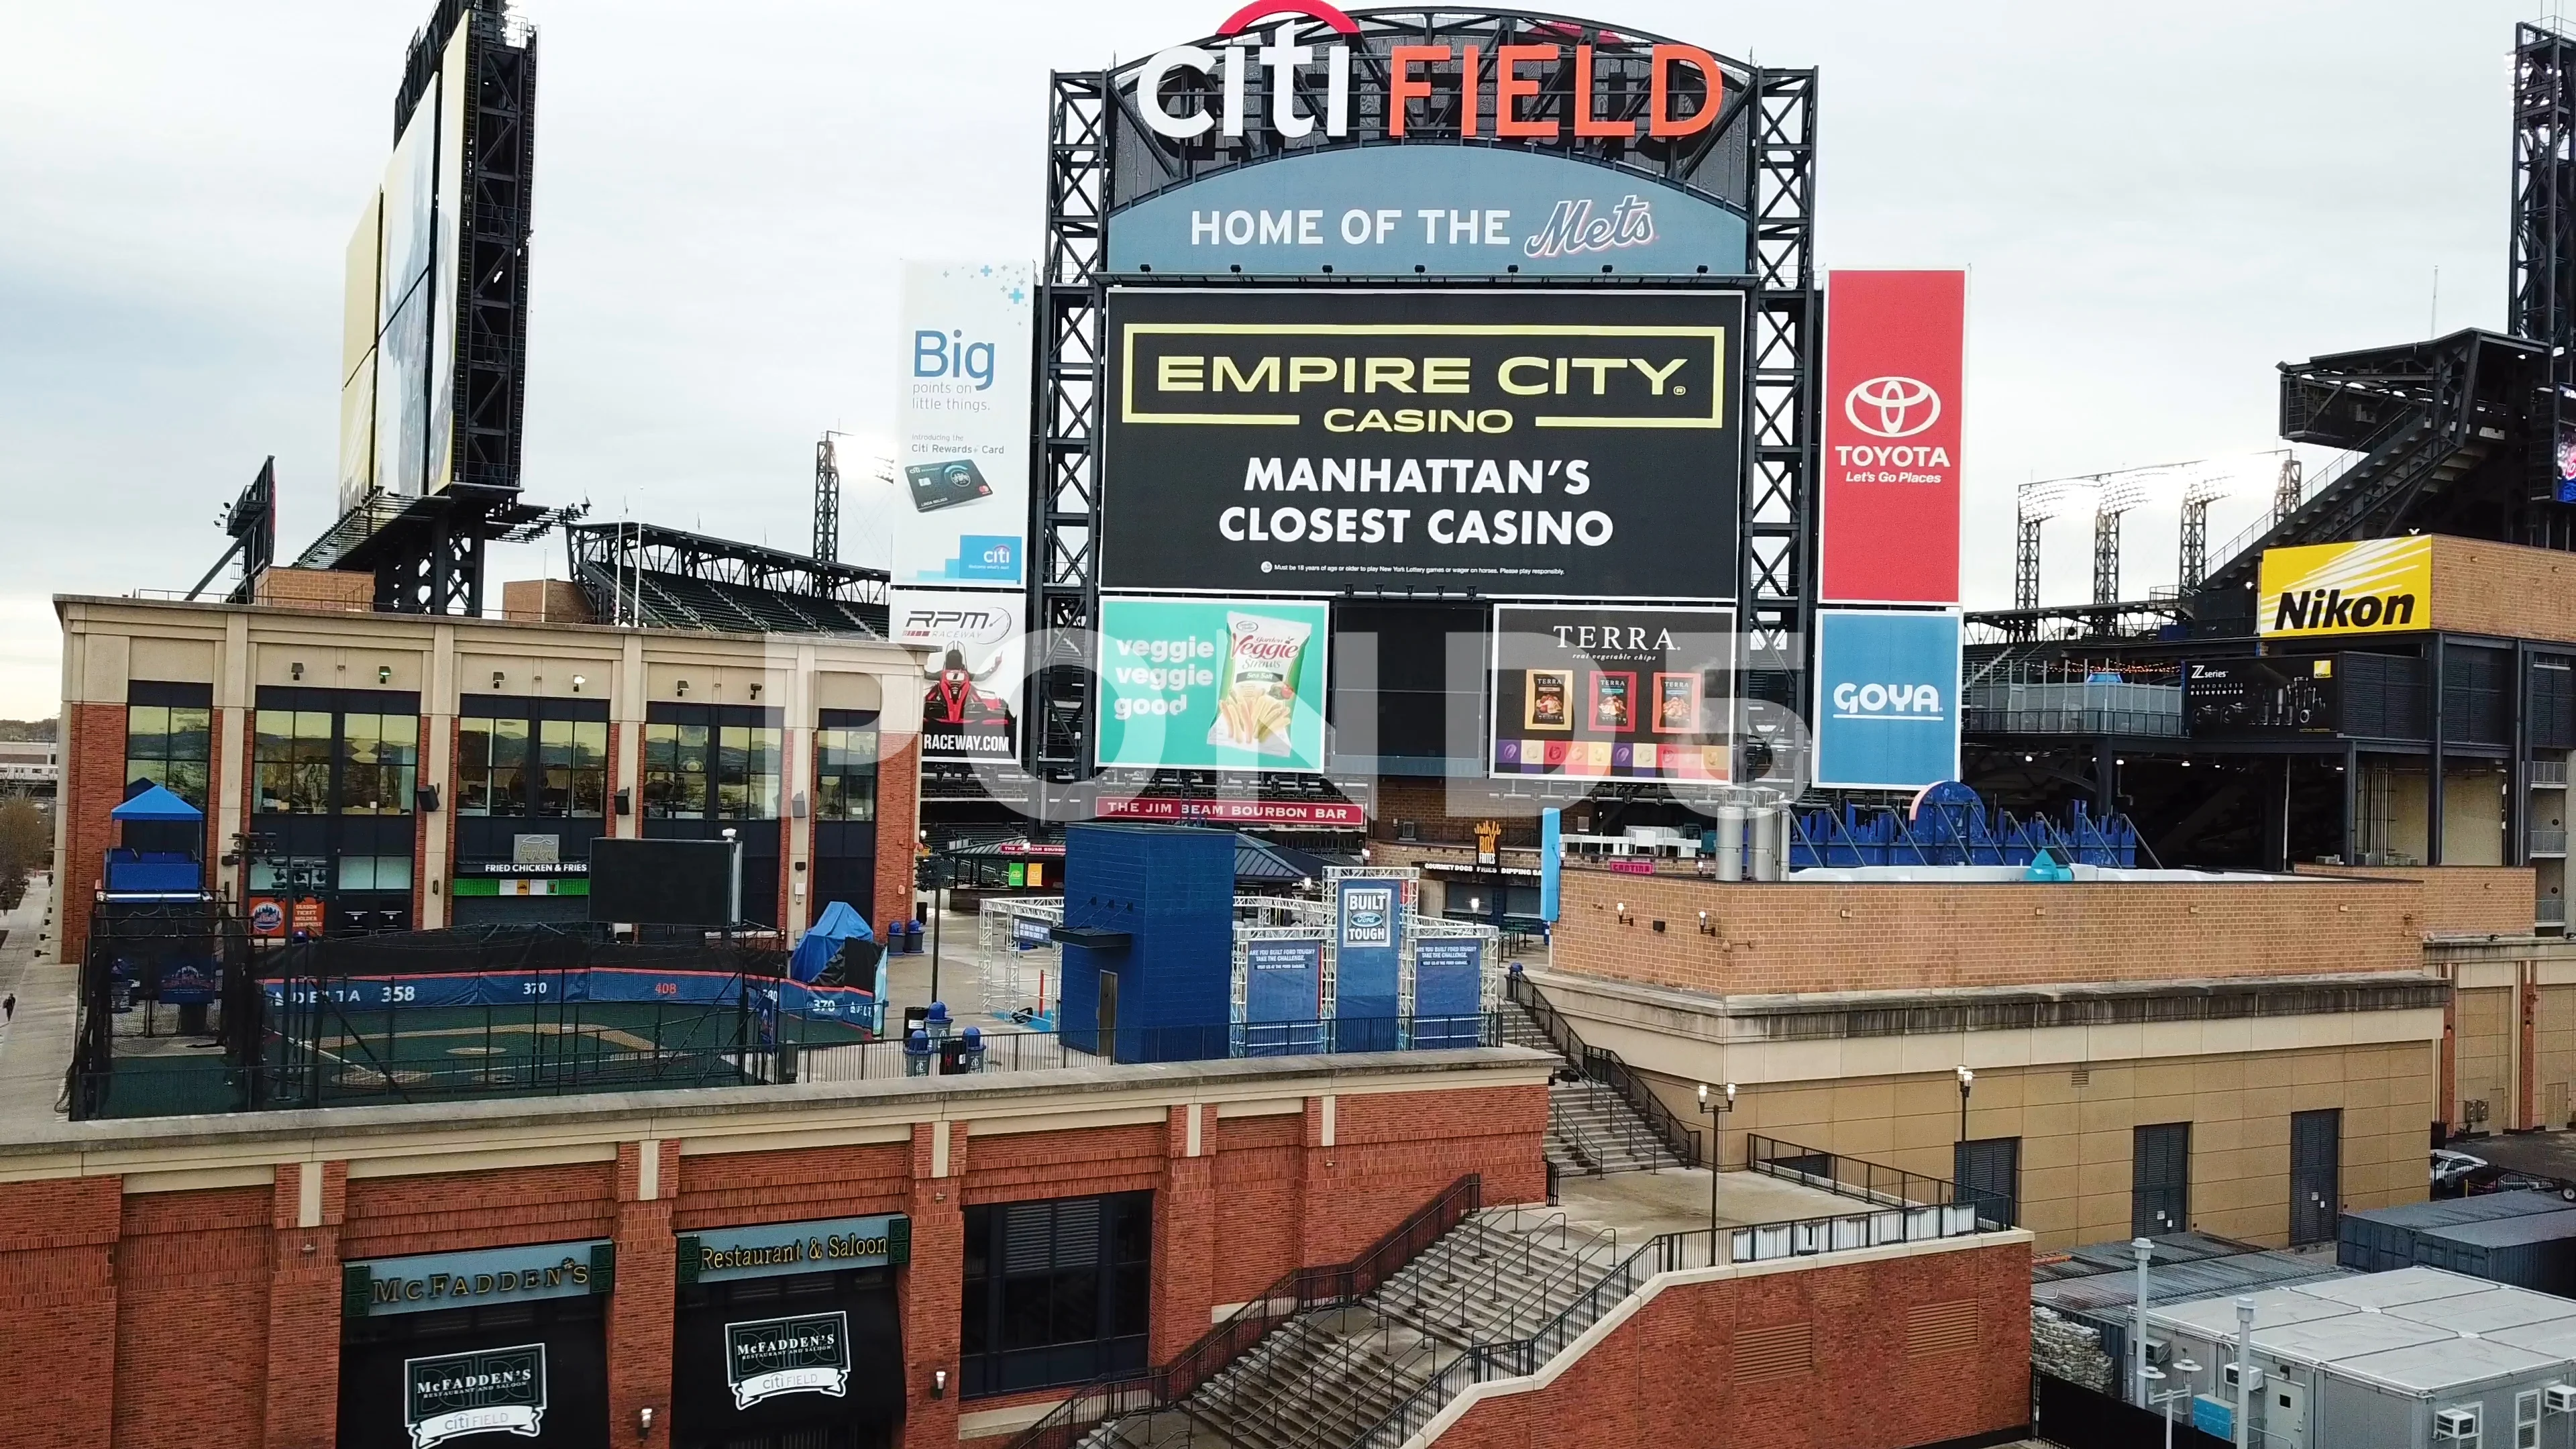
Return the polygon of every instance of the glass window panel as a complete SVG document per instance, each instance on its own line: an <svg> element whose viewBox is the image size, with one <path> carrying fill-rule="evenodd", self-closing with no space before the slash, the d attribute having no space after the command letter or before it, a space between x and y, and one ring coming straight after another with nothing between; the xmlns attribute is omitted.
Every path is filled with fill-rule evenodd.
<svg viewBox="0 0 2576 1449"><path fill-rule="evenodd" d="M539 817L556 818L565 816L569 808L572 770L567 766L556 765L544 767L540 773L539 792L534 813Z"/></svg>
<svg viewBox="0 0 2576 1449"><path fill-rule="evenodd" d="M993 1224L998 1214L989 1206L968 1207L965 1217L964 1276L970 1282L981 1280L988 1275ZM970 1316L981 1305L970 1302Z"/></svg>
<svg viewBox="0 0 2576 1449"><path fill-rule="evenodd" d="M1033 1274L1004 1279L1002 1291L1003 1302L1002 1347L1008 1349L1038 1347L1049 1343L1052 1324L1049 1295L1053 1274Z"/></svg>
<svg viewBox="0 0 2576 1449"><path fill-rule="evenodd" d="M172 790L193 805L203 809L207 803L209 766L205 760L174 760L167 766L168 776L164 783Z"/></svg>
<svg viewBox="0 0 2576 1449"><path fill-rule="evenodd" d="M157 784L167 784L168 765L165 760L155 757L129 757L126 763L124 783L142 780Z"/></svg>
<svg viewBox="0 0 2576 1449"><path fill-rule="evenodd" d="M753 776L749 783L747 810L750 818L768 819L777 818L779 813L781 777L774 773Z"/></svg>
<svg viewBox="0 0 2576 1449"><path fill-rule="evenodd" d="M751 747L752 730L748 727L724 726L718 732L716 772L721 780L740 781L750 774L748 759Z"/></svg>
<svg viewBox="0 0 2576 1449"><path fill-rule="evenodd" d="M708 768L709 727L701 725L682 725L678 727L675 769L704 773Z"/></svg>
<svg viewBox="0 0 2576 1449"><path fill-rule="evenodd" d="M480 816L490 814L490 782L488 769L469 769L460 772L457 783L457 809L459 814Z"/></svg>
<svg viewBox="0 0 2576 1449"><path fill-rule="evenodd" d="M293 756L294 716L292 711L257 710L255 747L255 758L262 761L287 761Z"/></svg>
<svg viewBox="0 0 2576 1449"><path fill-rule="evenodd" d="M370 890L375 888L375 858L363 856L344 856L339 859L338 889L345 891Z"/></svg>
<svg viewBox="0 0 2576 1449"><path fill-rule="evenodd" d="M417 765L419 726L417 717L410 715L386 715L381 717L379 750L381 762L390 765Z"/></svg>
<svg viewBox="0 0 2576 1449"><path fill-rule="evenodd" d="M156 706L129 706L126 753L129 758L152 759L167 759L170 709Z"/></svg>
<svg viewBox="0 0 2576 1449"><path fill-rule="evenodd" d="M280 813L290 810L289 800L293 792L293 765L286 763L264 761L258 764L255 774L254 807L255 812Z"/></svg>
<svg viewBox="0 0 2576 1449"><path fill-rule="evenodd" d="M294 718L293 758L299 763L329 765L332 743L332 716L329 712L309 711L296 711Z"/></svg>
<svg viewBox="0 0 2576 1449"><path fill-rule="evenodd" d="M350 714L343 716L342 733L344 759L351 763L372 765L377 762L381 728L381 717L370 714Z"/></svg>
<svg viewBox="0 0 2576 1449"><path fill-rule="evenodd" d="M574 724L572 763L578 767L603 768L607 761L607 723L600 721L582 721Z"/></svg>
<svg viewBox="0 0 2576 1449"><path fill-rule="evenodd" d="M601 817L605 814L606 794L606 771L598 769L581 769L573 772L572 815L586 817Z"/></svg>
<svg viewBox="0 0 2576 1449"><path fill-rule="evenodd" d="M256 855L250 862L248 875L249 889L256 892L274 891L279 888L278 875L275 864L271 858Z"/></svg>
<svg viewBox="0 0 2576 1449"><path fill-rule="evenodd" d="M173 759L209 760L211 756L211 711L205 708L175 707L170 710L169 752Z"/></svg>
<svg viewBox="0 0 2576 1449"><path fill-rule="evenodd" d="M500 815L523 815L530 811L525 797L528 785L527 771L514 766L506 768L496 767L491 773L492 813Z"/></svg>
<svg viewBox="0 0 2576 1449"><path fill-rule="evenodd" d="M411 885L411 862L408 856L378 856L374 862L376 888L380 890L408 890Z"/></svg>
<svg viewBox="0 0 2576 1449"><path fill-rule="evenodd" d="M1149 1266L1144 1263L1127 1263L1114 1268L1113 1309L1111 1332L1114 1336L1142 1334L1148 1331L1149 1313Z"/></svg>
<svg viewBox="0 0 2576 1449"><path fill-rule="evenodd" d="M495 768L520 766L528 763L529 721L516 719L497 719L493 721L492 746L492 762Z"/></svg>
<svg viewBox="0 0 2576 1449"><path fill-rule="evenodd" d="M545 720L538 723L539 763L548 767L569 766L571 762L573 722L560 720Z"/></svg>
<svg viewBox="0 0 2576 1449"><path fill-rule="evenodd" d="M1113 1257L1120 1262L1143 1262L1149 1260L1151 1247L1151 1214L1149 1198L1138 1196L1113 1200L1111 1204Z"/></svg>
<svg viewBox="0 0 2576 1449"><path fill-rule="evenodd" d="M754 774L771 774L777 772L781 751L781 731L774 728L760 728L750 731L750 756L748 764L749 771Z"/></svg>
<svg viewBox="0 0 2576 1449"><path fill-rule="evenodd" d="M1086 1266L1054 1273L1051 1294L1052 1342L1079 1342L1100 1336L1100 1276L1096 1267Z"/></svg>
<svg viewBox="0 0 2576 1449"><path fill-rule="evenodd" d="M343 765L341 783L341 813L356 815L371 815L382 813L382 795L381 768L373 763L353 763Z"/></svg>
<svg viewBox="0 0 2576 1449"><path fill-rule="evenodd" d="M748 790L746 784L727 779L716 786L717 818L745 818L747 805ZM703 776L690 778L703 780Z"/></svg>
<svg viewBox="0 0 2576 1449"><path fill-rule="evenodd" d="M491 762L491 742L492 720L480 717L466 717L459 721L459 766L462 771L471 772L487 770Z"/></svg>
<svg viewBox="0 0 2576 1449"><path fill-rule="evenodd" d="M414 808L417 783L416 767L405 764L380 766L384 773L387 796L387 813L398 815L411 814Z"/></svg>

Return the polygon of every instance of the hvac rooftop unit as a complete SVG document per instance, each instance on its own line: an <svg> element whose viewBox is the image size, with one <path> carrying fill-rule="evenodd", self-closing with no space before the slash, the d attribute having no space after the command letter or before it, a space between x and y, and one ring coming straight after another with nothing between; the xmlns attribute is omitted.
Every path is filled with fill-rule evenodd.
<svg viewBox="0 0 2576 1449"><path fill-rule="evenodd" d="M2479 1414L2475 1408L2454 1408L2437 1411L2433 1421L2433 1437L2438 1441L2475 1441L2479 1436Z"/></svg>
<svg viewBox="0 0 2576 1449"><path fill-rule="evenodd" d="M2171 1341L2151 1338L2146 1341L2145 1352L2145 1360L2151 1367L2165 1367L2170 1365L2173 1355Z"/></svg>
<svg viewBox="0 0 2576 1449"><path fill-rule="evenodd" d="M2565 1384L2552 1384L2544 1389L2544 1407L2546 1411L2559 1414L2576 1413L2576 1386Z"/></svg>
<svg viewBox="0 0 2576 1449"><path fill-rule="evenodd" d="M2221 1366L2221 1382L2230 1389L2239 1387L2239 1366L2232 1361ZM2264 1384L2264 1372L2258 1365L2247 1370L2250 1389L2259 1392Z"/></svg>

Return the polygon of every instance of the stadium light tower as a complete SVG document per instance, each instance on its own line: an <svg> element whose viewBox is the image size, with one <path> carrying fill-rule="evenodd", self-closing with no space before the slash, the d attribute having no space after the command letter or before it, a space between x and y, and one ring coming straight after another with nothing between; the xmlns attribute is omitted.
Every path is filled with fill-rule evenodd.
<svg viewBox="0 0 2576 1449"><path fill-rule="evenodd" d="M2207 576L2207 516L2211 504L2220 499L2244 493L2261 476L2260 461L2277 459L2279 464L2275 478L2274 523L2296 506L2301 477L2299 461L2287 449L2263 451L2253 459L2236 462L2224 460L2198 466L2185 484L2181 505L2178 592L2185 595L2198 591Z"/></svg>
<svg viewBox="0 0 2576 1449"><path fill-rule="evenodd" d="M837 562L840 537L840 513L841 481L833 439L841 434L826 430L816 445L812 551L810 556L819 562Z"/></svg>
<svg viewBox="0 0 2576 1449"><path fill-rule="evenodd" d="M2095 495L2092 602L2100 606L2120 601L2120 545L2122 520L2126 512L2146 502L2150 485L2170 469L2157 467L2100 475Z"/></svg>
<svg viewBox="0 0 2576 1449"><path fill-rule="evenodd" d="M2017 491L2016 507L2017 525L2014 595L2015 610L2036 609L2039 605L2042 525L2062 513L2072 502L2095 491L2095 480L2088 476L2028 482Z"/></svg>

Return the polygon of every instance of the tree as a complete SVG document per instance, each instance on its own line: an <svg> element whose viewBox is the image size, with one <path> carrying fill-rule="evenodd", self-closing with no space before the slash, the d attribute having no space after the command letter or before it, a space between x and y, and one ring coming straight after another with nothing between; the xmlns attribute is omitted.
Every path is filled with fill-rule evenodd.
<svg viewBox="0 0 2576 1449"><path fill-rule="evenodd" d="M44 813L31 798L0 799L0 910L15 910L23 898L29 874L46 866L51 853L52 829Z"/></svg>

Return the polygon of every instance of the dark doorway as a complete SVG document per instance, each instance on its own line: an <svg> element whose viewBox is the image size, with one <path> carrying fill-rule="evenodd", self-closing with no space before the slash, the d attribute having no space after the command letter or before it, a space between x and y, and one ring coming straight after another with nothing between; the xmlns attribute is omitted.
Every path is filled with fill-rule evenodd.
<svg viewBox="0 0 2576 1449"><path fill-rule="evenodd" d="M2011 1227L2017 1218L2019 1137L1960 1141L1954 1152L1954 1180L1959 1200L1975 1203L1980 1221L1998 1227Z"/></svg>
<svg viewBox="0 0 2576 1449"><path fill-rule="evenodd" d="M898 1436L904 1408L904 1360L890 1268L868 1268L835 1273L793 1274L690 1285L679 1290L673 1342L672 1446L676 1449L888 1449ZM846 1373L836 1384L831 1373L761 1377L760 1372L807 1364ZM777 1353L777 1344L792 1339L822 1346L797 1360Z"/></svg>
<svg viewBox="0 0 2576 1449"><path fill-rule="evenodd" d="M458 1449L477 1449L476 1440L532 1449L608 1449L603 1297L583 1297L349 1319L344 1325L340 1369L337 1443L340 1449L412 1449L415 1439L407 1420L451 1408L489 1408L496 1396L485 1392L477 1405L428 1403L419 1392L441 1360L454 1361L453 1380L514 1373L529 1375L526 1391L512 1395L509 1408L535 1408L533 1437L516 1431L464 1435Z"/></svg>
<svg viewBox="0 0 2576 1449"><path fill-rule="evenodd" d="M2155 1236L2186 1231L2189 1226L2189 1122L2137 1126L2134 1130L2132 1202L2132 1235Z"/></svg>
<svg viewBox="0 0 2576 1449"><path fill-rule="evenodd" d="M1096 1023L1099 1036L1098 1049L1102 1055L1117 1056L1118 1004L1118 978L1114 972L1103 970L1098 973L1098 995Z"/></svg>
<svg viewBox="0 0 2576 1449"><path fill-rule="evenodd" d="M2291 1120L2291 1186L2290 1242L2294 1245L2331 1241L2336 1238L2340 1199L2340 1108L2293 1113Z"/></svg>

